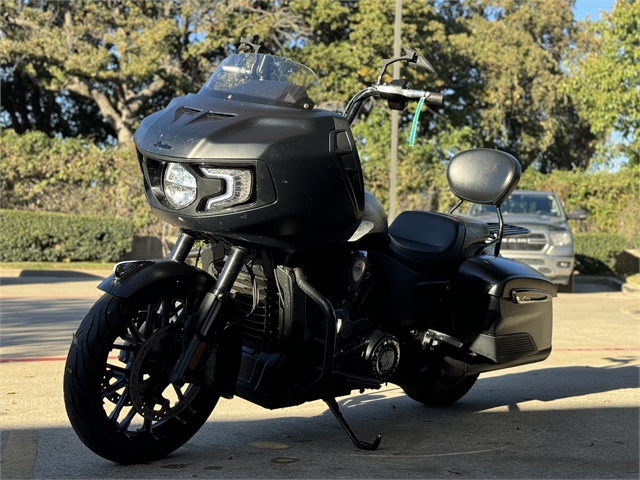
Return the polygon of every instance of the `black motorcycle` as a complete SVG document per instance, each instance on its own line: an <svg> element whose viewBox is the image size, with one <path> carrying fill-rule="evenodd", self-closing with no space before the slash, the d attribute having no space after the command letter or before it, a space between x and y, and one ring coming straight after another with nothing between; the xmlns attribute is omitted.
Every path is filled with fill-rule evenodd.
<svg viewBox="0 0 640 480"><path fill-rule="evenodd" d="M434 212L404 211L389 226L382 205L364 189L362 169L350 125L368 97L387 99L391 108L402 110L410 100L442 105L441 94L411 89L405 81L381 82L388 65L399 60L433 69L425 58L410 48L403 57L385 60L376 83L354 95L343 115L316 108L311 95L318 79L309 68L288 59L257 53L257 46L244 42L245 52L226 57L199 92L174 99L166 108L144 119L134 135L148 203L159 218L182 229L170 254L163 260L121 262L99 287L105 293L88 313L74 336L64 373L64 397L69 420L81 440L95 453L118 463L139 463L164 457L188 441L209 417L220 397L238 396L271 410L323 399L356 446L363 449L377 449L380 437L370 444L357 439L340 412L336 397L378 388L389 381L400 386L410 398L432 407L451 405L467 393L481 373L541 361L551 353L552 305L557 288L531 267L498 256L503 236L526 233L527 229L503 224L499 206L518 185L521 169L515 157L497 150L473 149L452 157L446 173L453 194L465 201L495 206L498 213L495 224Z"/></svg>

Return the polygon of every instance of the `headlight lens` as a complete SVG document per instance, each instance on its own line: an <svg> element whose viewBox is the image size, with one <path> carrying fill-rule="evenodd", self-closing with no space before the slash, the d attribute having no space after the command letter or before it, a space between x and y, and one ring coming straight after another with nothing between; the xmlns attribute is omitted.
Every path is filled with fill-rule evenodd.
<svg viewBox="0 0 640 480"><path fill-rule="evenodd" d="M553 245L559 246L568 245L572 243L572 237L570 232L565 231L563 232L552 232L550 234Z"/></svg>
<svg viewBox="0 0 640 480"><path fill-rule="evenodd" d="M197 194L197 185L196 178L180 164L176 163L169 163L164 173L164 194L171 205L177 209L186 207L195 201Z"/></svg>
<svg viewBox="0 0 640 480"><path fill-rule="evenodd" d="M252 193L253 176L251 171L246 169L237 169L219 168L202 166L201 170L206 177L221 179L224 183L224 187L223 194L210 198L205 205L205 211L214 211L240 204L248 201Z"/></svg>

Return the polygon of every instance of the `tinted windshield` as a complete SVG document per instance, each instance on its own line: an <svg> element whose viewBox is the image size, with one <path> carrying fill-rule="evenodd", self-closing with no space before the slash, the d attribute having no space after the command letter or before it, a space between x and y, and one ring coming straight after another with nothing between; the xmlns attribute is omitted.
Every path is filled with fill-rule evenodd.
<svg viewBox="0 0 640 480"><path fill-rule="evenodd" d="M561 217L561 210L554 195L548 194L528 194L515 192L502 204L501 209L503 214L521 214L542 215L556 217ZM477 204L473 204L469 210L469 214L474 215L479 215L491 213L495 213L495 207L491 206Z"/></svg>
<svg viewBox="0 0 640 480"><path fill-rule="evenodd" d="M232 99L240 101L289 107L311 109L315 105L307 92L318 82L317 76L306 66L284 58L269 55L252 53L232 55L223 60L198 94L208 96Z"/></svg>

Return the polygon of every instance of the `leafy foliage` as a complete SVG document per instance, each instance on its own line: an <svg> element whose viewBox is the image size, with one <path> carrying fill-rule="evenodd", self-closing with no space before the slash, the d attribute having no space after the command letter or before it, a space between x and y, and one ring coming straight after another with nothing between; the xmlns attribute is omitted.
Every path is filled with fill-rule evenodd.
<svg viewBox="0 0 640 480"><path fill-rule="evenodd" d="M567 80L567 92L573 96L579 108L580 115L591 124L591 130L598 136L600 143L599 150L611 159L622 155L632 164L640 164L640 3L636 0L617 0L611 13L607 14L602 20L588 25L587 30L588 36L582 47L578 49L571 65L573 73Z"/></svg>
<svg viewBox="0 0 640 480"><path fill-rule="evenodd" d="M234 0L230 2L195 0L164 2L117 0L98 2L52 2L3 0L6 13L2 21L3 42L0 51L6 84L16 93L20 82L31 86L7 106L12 126L20 133L34 127L53 133L42 124L54 122L59 131L83 132L88 123L77 122L83 112L99 132L95 138L105 138L105 130L121 143L129 142L139 119L166 104L170 97L199 88L218 61L232 51L241 36L255 33L261 36L266 51L294 57L319 72L322 81L321 106L343 106L349 96L376 79L382 59L392 57L394 4L384 0L361 0L357 2L294 0ZM402 75L417 87L446 92L448 100L441 119L423 115L422 130L441 140L468 128L476 133L474 146L504 149L542 170L586 165L591 154L593 138L586 123L577 116L570 99L558 88L565 74L560 66L575 29L569 1L537 0L516 3L511 0L481 0L477 2L430 2L407 0L403 2L403 44L424 52L440 73L437 77L406 66ZM37 108L33 99L45 96L50 104L52 91L65 98L67 125L57 119L63 112ZM447 160L441 150L428 148L425 164ZM51 120L41 120L40 115L49 115ZM402 118L405 128L411 117Z"/></svg>
<svg viewBox="0 0 640 480"><path fill-rule="evenodd" d="M0 231L0 261L10 262L21 261L96 261L111 262L119 260L131 247L133 239L133 229L131 221L127 219L98 216L89 216L42 212L0 210L0 223L3 227Z"/></svg>
<svg viewBox="0 0 640 480"><path fill-rule="evenodd" d="M19 132L53 123L64 132L68 131L57 117L63 114L70 120L77 119L76 106L92 106L84 109L93 122L98 111L104 122L97 121L98 138L104 138L106 133L116 138L119 144L128 144L140 119L163 106L174 95L198 89L213 69L212 65L228 54L231 47L248 28L261 35L268 47L279 48L284 41L295 41L295 35L307 31L286 6L273 1L270 9L260 8L262 3L243 0L221 1L189 0L166 2L127 0L52 2L29 0L2 0L0 68L4 82L18 97L6 105L12 126ZM61 95L65 108L44 108L56 95ZM19 85L27 84L28 88L23 94ZM85 132L80 128L75 128L76 134ZM51 126L42 130L52 133Z"/></svg>
<svg viewBox="0 0 640 480"><path fill-rule="evenodd" d="M35 130L21 135L8 128L0 137L0 175L2 179L0 201L4 209L52 211L50 212L72 212L83 215L103 215L132 219L137 232L145 232L157 222L147 206L144 197L141 173L133 154L129 149L115 150L111 148L102 149L79 138L55 139Z"/></svg>
<svg viewBox="0 0 640 480"><path fill-rule="evenodd" d="M574 248L576 259L576 268L581 274L604 275L613 275L616 264L617 255L629 245L626 238L620 235L616 235L600 233L582 233L574 235Z"/></svg>
<svg viewBox="0 0 640 480"><path fill-rule="evenodd" d="M290 57L310 66L320 75L322 90L316 100L321 108L343 110L350 96L377 79L382 58L392 58L394 4L386 0L341 1L337 0L185 0L179 1L121 0L58 2L27 0L0 0L0 76L3 83L3 109L0 124L11 127L0 138L3 207L132 217L137 234L159 228L144 201L139 169L130 149L96 148L116 139L125 148L141 118L163 107L174 96L198 90L217 63L234 50L240 37L258 33L266 51ZM413 87L446 93L446 106L436 111L422 111L418 139L414 147L406 146L416 106L411 106L401 115L398 184L399 209L447 210L456 202L445 181L446 162L457 152L474 147L499 148L517 156L526 168L521 187L558 190L568 210L583 206L590 212L588 221L575 226L577 230L620 233L628 239L639 238L637 195L638 169L629 169L615 175L583 173L614 128L627 138L627 156L638 151L638 1L618 0L609 18L591 26L574 22L570 0L477 0L470 2L403 0L403 45L417 49L433 63L439 75L403 65L401 74ZM354 126L368 189L386 204L388 198L390 113L382 102L370 102Z"/></svg>

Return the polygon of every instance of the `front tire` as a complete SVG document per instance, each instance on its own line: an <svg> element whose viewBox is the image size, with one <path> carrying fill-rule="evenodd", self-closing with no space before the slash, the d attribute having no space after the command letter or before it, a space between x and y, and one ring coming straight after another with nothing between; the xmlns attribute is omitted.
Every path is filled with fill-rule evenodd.
<svg viewBox="0 0 640 480"><path fill-rule="evenodd" d="M179 389L168 381L182 347L182 326L192 306L199 304L202 294L173 290L170 299L157 292L144 303L133 298L123 299L106 294L102 296L85 317L73 339L66 364L64 376L64 397L67 413L72 426L83 443L100 456L112 461L125 464L149 462L164 457L186 443L201 427L210 415L220 397L214 387L198 386L188 383Z"/></svg>
<svg viewBox="0 0 640 480"><path fill-rule="evenodd" d="M432 380L421 385L417 386L403 386L404 392L412 399L431 407L443 407L451 405L461 399L474 385L479 375L468 375L457 379L449 380Z"/></svg>

